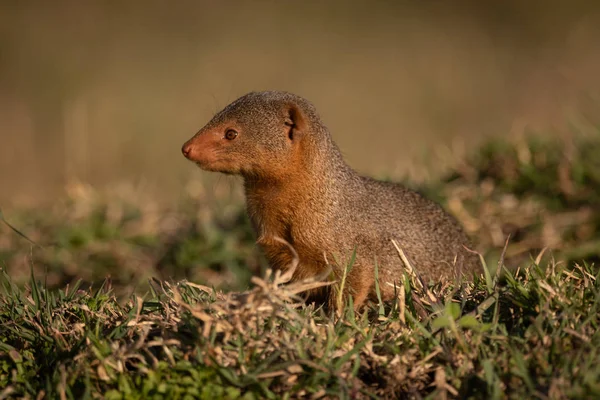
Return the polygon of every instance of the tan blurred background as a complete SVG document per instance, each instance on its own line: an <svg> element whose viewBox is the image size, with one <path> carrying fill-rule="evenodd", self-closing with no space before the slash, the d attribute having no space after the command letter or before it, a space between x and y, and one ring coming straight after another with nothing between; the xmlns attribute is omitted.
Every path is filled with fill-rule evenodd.
<svg viewBox="0 0 600 400"><path fill-rule="evenodd" d="M563 134L600 125L600 3L592 1L349 1L255 1L237 2L199 1L4 1L0 2L0 202L9 203L55 199L68 181L81 180L101 187L119 181L145 181L154 184L157 196L178 196L187 180L205 176L179 154L180 146L218 110L247 91L271 89L292 91L313 100L352 165L365 173L402 175L417 172L424 154L433 166L446 162L449 154L457 155L489 135L517 135L527 130Z"/></svg>

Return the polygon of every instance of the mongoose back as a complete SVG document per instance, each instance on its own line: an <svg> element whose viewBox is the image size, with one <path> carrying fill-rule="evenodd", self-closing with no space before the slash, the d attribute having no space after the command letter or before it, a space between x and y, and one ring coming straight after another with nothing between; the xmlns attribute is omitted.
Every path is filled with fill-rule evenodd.
<svg viewBox="0 0 600 400"><path fill-rule="evenodd" d="M260 246L274 269L287 270L294 259L292 251L274 237L285 239L296 250L299 261L291 281L321 276L331 269L339 278L347 261L355 254L354 263L346 279L344 296L352 295L355 307L360 307L367 300L375 300L375 264L378 269L379 285L383 299L389 301L395 294L394 284L402 280L405 267L392 240L402 249L411 265L425 280L437 280L465 275L469 277L478 270L478 257L466 250L471 244L457 221L437 204L398 184L384 182L359 175L345 161L313 105L304 98L287 92L268 91L250 93L236 100L214 116L201 130L183 145L182 153L204 170L243 176L247 209ZM313 291L307 299L335 306L331 288Z"/></svg>

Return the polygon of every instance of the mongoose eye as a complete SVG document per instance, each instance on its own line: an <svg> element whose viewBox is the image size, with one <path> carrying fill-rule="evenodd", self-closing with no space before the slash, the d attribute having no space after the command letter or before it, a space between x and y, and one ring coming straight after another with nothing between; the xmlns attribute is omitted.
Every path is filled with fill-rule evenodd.
<svg viewBox="0 0 600 400"><path fill-rule="evenodd" d="M228 140L232 140L236 138L238 136L238 132L232 129L228 129L225 133L225 135L224 137Z"/></svg>

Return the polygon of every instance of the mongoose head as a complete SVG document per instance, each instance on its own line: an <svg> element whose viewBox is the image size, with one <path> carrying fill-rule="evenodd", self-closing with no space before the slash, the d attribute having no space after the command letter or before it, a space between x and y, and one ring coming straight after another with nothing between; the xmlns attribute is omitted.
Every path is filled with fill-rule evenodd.
<svg viewBox="0 0 600 400"><path fill-rule="evenodd" d="M291 93L270 91L272 92L252 92L236 100L214 116L202 129L183 145L182 152L186 158L195 162L201 169L231 174L237 174L247 177L267 178L271 177L284 178L291 169L294 159L302 159L310 156L310 151L306 150L310 142L315 142L319 136L328 135L326 129L319 129L320 125L314 106L304 99Z"/></svg>

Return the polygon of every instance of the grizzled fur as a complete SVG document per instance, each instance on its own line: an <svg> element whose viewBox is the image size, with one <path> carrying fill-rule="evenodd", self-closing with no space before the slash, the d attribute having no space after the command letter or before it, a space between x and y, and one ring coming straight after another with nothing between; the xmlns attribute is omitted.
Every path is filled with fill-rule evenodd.
<svg viewBox="0 0 600 400"><path fill-rule="evenodd" d="M243 176L248 211L260 244L273 268L286 270L294 258L288 247L273 238L281 237L293 246L299 257L299 264L292 280L321 276L332 267L335 275L339 277L345 264L356 250L356 261L347 278L346 286L357 307L375 296L375 281L374 264L378 265L381 291L385 300L394 296L393 284L401 281L405 267L391 241L395 240L417 271L426 279L439 280L479 272L478 258L465 249L470 243L457 221L435 203L400 185L382 182L359 175L345 163L339 150L312 104L299 96L284 92L254 92L241 97L221 111L183 147L184 155L204 169ZM330 289L312 292L311 300L333 304ZM229 128L239 133L232 141L223 137Z"/></svg>

